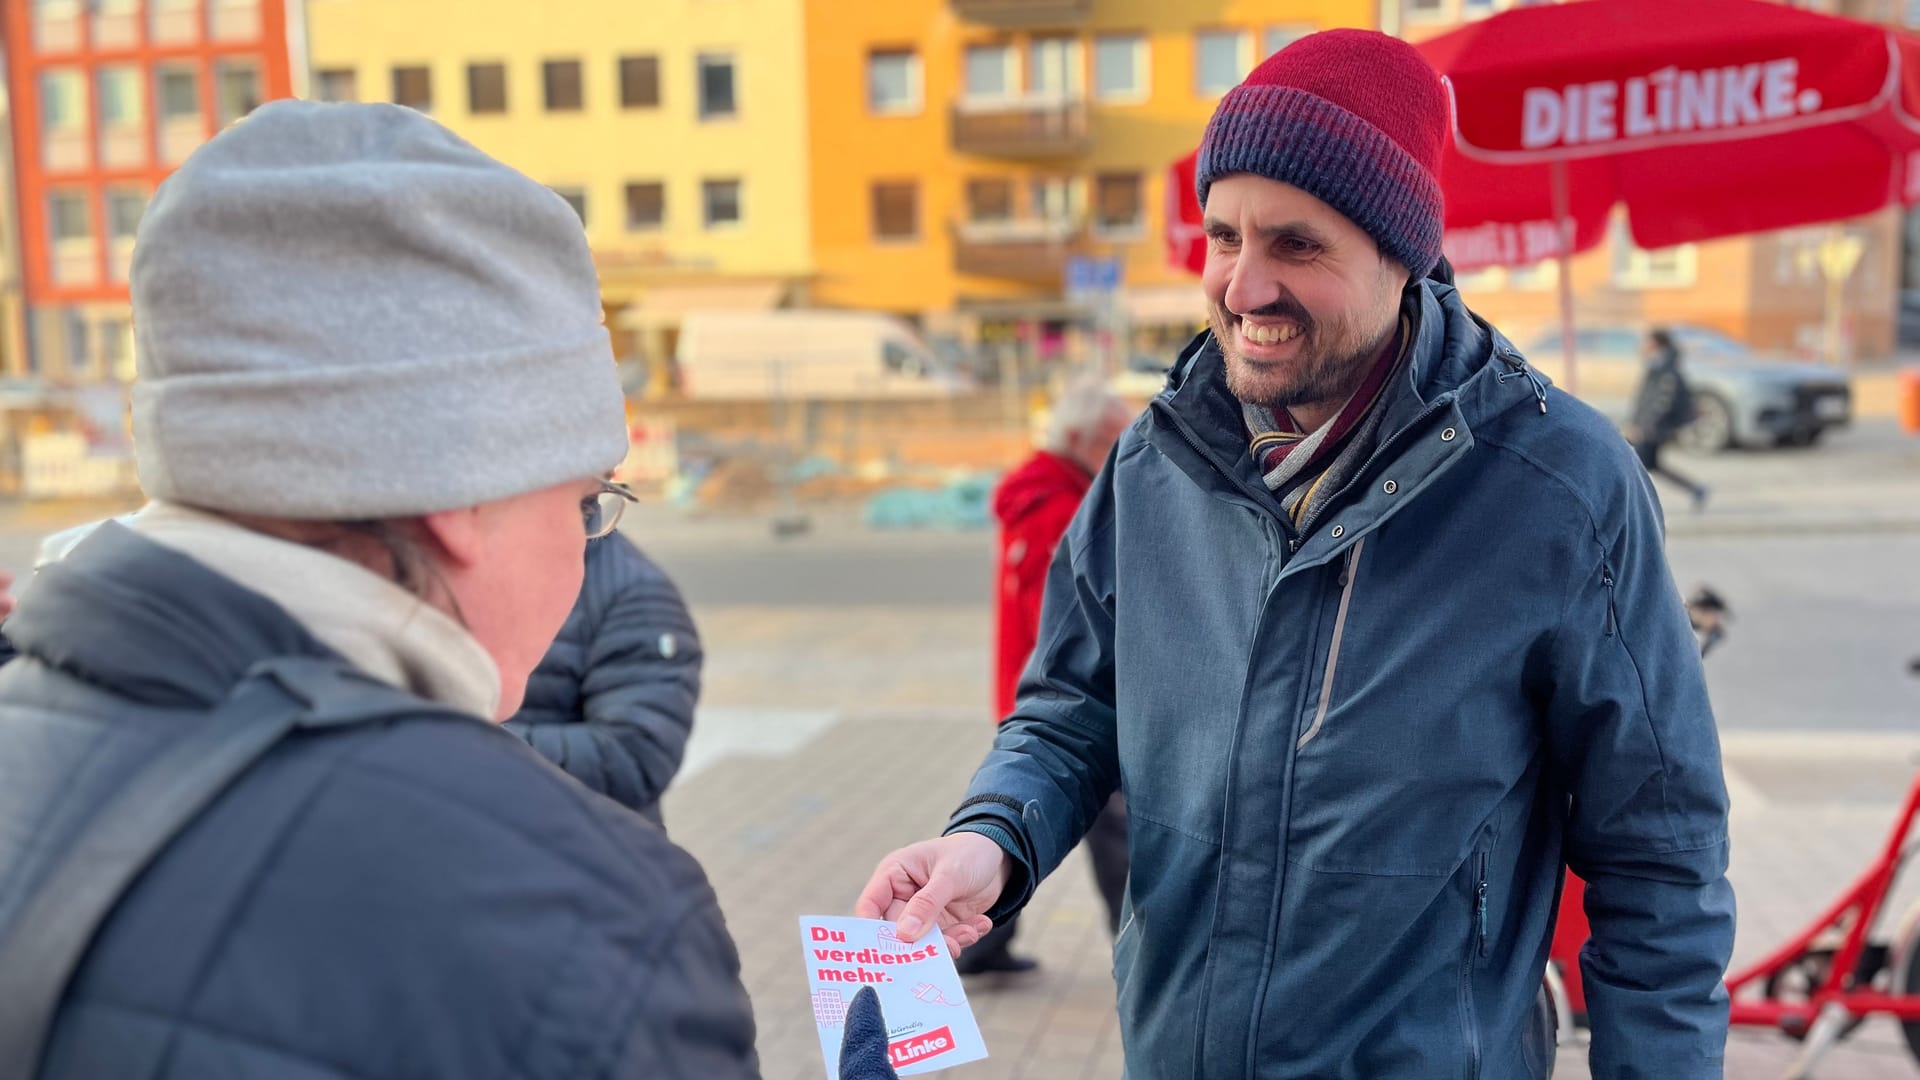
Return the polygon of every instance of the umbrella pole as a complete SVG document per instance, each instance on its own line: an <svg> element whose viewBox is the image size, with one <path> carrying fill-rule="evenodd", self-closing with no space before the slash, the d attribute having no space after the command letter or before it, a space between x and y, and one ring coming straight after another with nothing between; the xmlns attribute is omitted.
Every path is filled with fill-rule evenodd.
<svg viewBox="0 0 1920 1080"><path fill-rule="evenodd" d="M1558 295L1563 355L1564 388L1569 395L1577 393L1575 337L1570 251L1574 240L1571 220L1568 170L1564 160L1555 160L1551 166L1553 206L1560 241L1556 254L1558 269Z"/></svg>

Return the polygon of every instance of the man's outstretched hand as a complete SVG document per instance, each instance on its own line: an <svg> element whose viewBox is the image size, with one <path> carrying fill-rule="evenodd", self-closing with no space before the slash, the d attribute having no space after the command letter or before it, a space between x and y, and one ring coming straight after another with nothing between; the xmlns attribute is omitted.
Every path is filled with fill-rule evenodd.
<svg viewBox="0 0 1920 1080"><path fill-rule="evenodd" d="M1012 861L995 841L977 833L961 832L907 846L884 857L862 892L856 905L855 917L895 921L899 937L905 942L917 941L929 927L939 927L952 954L956 955L986 934L993 924L982 914L997 901L1011 873Z"/></svg>

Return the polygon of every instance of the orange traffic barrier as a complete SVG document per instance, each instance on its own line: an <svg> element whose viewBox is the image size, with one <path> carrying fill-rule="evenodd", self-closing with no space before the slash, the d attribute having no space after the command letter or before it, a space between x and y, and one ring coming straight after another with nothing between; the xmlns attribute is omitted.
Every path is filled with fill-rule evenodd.
<svg viewBox="0 0 1920 1080"><path fill-rule="evenodd" d="M1903 370L1900 374L1898 384L1898 410L1902 430L1911 434L1920 434L1920 366Z"/></svg>

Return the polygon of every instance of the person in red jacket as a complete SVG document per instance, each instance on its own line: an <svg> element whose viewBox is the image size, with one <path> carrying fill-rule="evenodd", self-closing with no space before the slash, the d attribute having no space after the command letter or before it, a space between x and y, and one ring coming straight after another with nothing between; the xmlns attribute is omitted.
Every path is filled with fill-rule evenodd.
<svg viewBox="0 0 1920 1080"><path fill-rule="evenodd" d="M1100 382L1090 380L1074 384L1055 402L1044 446L1001 481L994 495L994 512L1001 529L997 573L995 718L1005 718L1012 710L1017 684L1035 647L1046 580L1054 552L1097 473L1120 436L1134 418L1134 412ZM1096 879L1108 910L1110 932L1117 933L1127 873L1127 822L1124 796L1116 792L1086 837ZM1009 919L956 959L961 974L1031 971L1038 963L1010 951L1017 920Z"/></svg>

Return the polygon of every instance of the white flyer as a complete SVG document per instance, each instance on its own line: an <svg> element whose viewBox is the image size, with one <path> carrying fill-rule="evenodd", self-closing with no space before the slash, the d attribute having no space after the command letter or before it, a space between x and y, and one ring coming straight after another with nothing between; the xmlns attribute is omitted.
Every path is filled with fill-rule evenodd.
<svg viewBox="0 0 1920 1080"><path fill-rule="evenodd" d="M932 1072L989 1056L953 961L938 930L929 930L918 943L908 944L897 938L893 922L834 916L802 916L799 921L813 1011L830 1080L838 1080L839 1057L847 1008L863 985L875 988L888 1028L889 1057L896 1071L903 1076Z"/></svg>

